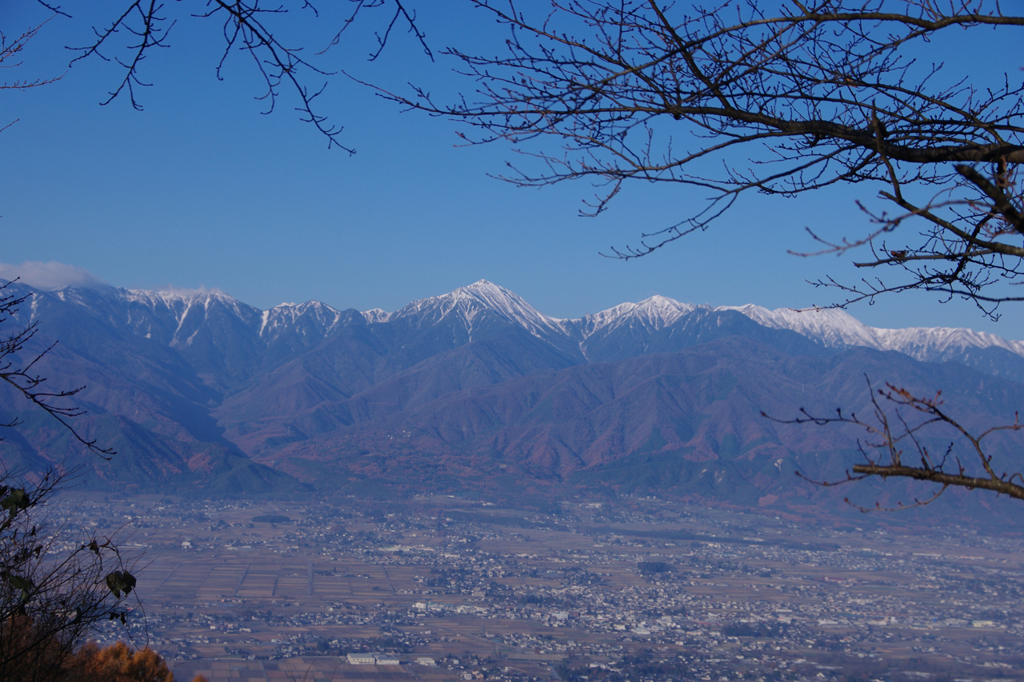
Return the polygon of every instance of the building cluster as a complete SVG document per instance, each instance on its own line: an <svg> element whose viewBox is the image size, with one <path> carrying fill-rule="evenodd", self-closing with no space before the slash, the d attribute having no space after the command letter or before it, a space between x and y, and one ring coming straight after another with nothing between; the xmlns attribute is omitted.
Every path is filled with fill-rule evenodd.
<svg viewBox="0 0 1024 682"><path fill-rule="evenodd" d="M391 512L370 506L284 505L280 523L253 522L261 507L244 503L159 504L142 513L132 541L167 572L153 588L143 588L150 641L170 658L182 660L224 656L253 661L332 655L345 665L376 670L433 670L470 679L559 679L583 682L747 676L751 679L845 679L854 671L878 678L912 672L921 678L955 672L960 679L984 679L1024 668L1024 616L1020 608L1024 585L1024 542L1014 534L986 535L962 528L926 531L846 523L813 526L771 517L675 508L654 500L629 500L616 505L564 502L555 516L460 501L429 500Z"/></svg>

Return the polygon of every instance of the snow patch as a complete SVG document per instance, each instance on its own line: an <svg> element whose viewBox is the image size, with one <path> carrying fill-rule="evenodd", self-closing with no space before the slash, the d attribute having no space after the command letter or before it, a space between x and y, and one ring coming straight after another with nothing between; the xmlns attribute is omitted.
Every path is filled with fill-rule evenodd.
<svg viewBox="0 0 1024 682"><path fill-rule="evenodd" d="M391 314L379 308L375 308L361 313L368 323L385 323L389 321Z"/></svg>
<svg viewBox="0 0 1024 682"><path fill-rule="evenodd" d="M309 327L313 327L317 333L326 338L337 326L342 316L341 312L327 305L317 301L308 301L301 304L283 303L262 313L259 334L260 338L296 331L304 336L308 336Z"/></svg>

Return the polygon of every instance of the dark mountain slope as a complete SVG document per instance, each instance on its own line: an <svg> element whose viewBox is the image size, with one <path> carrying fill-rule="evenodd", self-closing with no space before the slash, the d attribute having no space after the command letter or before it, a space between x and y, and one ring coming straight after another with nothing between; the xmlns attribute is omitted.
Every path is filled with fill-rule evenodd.
<svg viewBox="0 0 1024 682"><path fill-rule="evenodd" d="M387 349L376 334L379 325L354 325L323 344L320 348L274 371L266 381L258 382L230 397L215 413L233 439L252 453L267 458L283 445L325 435L346 426L390 417L428 403L452 392L501 383L509 379L570 365L573 360L522 330L507 324L481 339L435 355L402 372L392 373L404 363L386 355Z"/></svg>
<svg viewBox="0 0 1024 682"><path fill-rule="evenodd" d="M976 427L1014 419L1010 406L1024 404L1024 386L948 365L920 363L899 354L860 349L813 357L787 355L772 347L739 337L730 337L672 354L648 355L619 362L583 365L512 379L495 385L457 391L402 412L340 427L311 443L294 443L273 454L276 464L297 475L370 476L399 485L429 485L454 480L485 488L505 485L510 478L542 484L561 481L626 489L658 490L748 505L805 498L821 492L799 485L792 473L798 468L823 479L838 479L853 461L858 433L836 429L781 424L760 416L761 409L779 418L797 417L801 406L818 415L833 415L836 407L870 414L865 371L920 392L945 385L950 409ZM1023 443L1015 436L992 442L999 459L1009 458ZM925 439L939 452L945 447L947 432ZM907 488L899 483L889 487L905 494Z"/></svg>

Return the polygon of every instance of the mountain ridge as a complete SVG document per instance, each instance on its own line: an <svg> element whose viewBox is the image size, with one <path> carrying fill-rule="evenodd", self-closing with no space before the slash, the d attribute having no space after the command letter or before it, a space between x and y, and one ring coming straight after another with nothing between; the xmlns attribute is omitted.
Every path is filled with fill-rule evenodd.
<svg viewBox="0 0 1024 682"><path fill-rule="evenodd" d="M415 300L391 313L378 308L358 313L370 324L386 324L415 317L420 325L434 324L452 317L465 325L472 340L475 320L483 313L495 313L504 320L519 325L537 337L563 336L584 346L595 333L632 325L653 333L696 311L736 311L764 327L794 331L826 347L861 346L900 352L923 361L938 357L951 348L1001 348L1024 359L1024 342L966 328L931 327L885 328L868 327L844 310L825 308L780 308L772 310L751 303L734 307L684 303L658 294L638 302L627 302L577 318L556 318L543 314L512 291L483 279L441 295ZM313 299L302 303L284 303L262 311L220 291L155 291L109 287L108 291L126 303L144 306L155 313L161 305L176 321L172 344L189 343L189 338L179 336L196 303L206 310L217 303L229 308L261 337L269 336L302 318L324 336L333 332L345 312ZM48 293L71 303L87 306L86 296L104 291L98 287L81 288L69 287Z"/></svg>
<svg viewBox="0 0 1024 682"><path fill-rule="evenodd" d="M804 494L783 474L812 467L825 479L840 477L857 448L819 430L787 428L760 416L792 417L802 408L831 415L837 407L871 413L866 376L928 395L940 389L969 426L1013 421L1012 406L1024 403L1024 361L1017 343L967 330L876 330L841 311L798 311L689 304L658 296L570 320L545 316L509 290L482 280L447 294L414 301L393 313L336 309L320 302L284 303L263 312L219 291L155 292L99 287L40 292L16 283L8 292L31 294L17 322L39 322L39 350L58 338L61 344L37 366L60 387L88 384L81 397L90 414L75 426L125 452L109 467L84 458L48 424L0 393L0 419L24 418L23 432L0 443L4 460L33 466L66 458L95 470L102 483L116 488L264 493L313 489L358 494L385 484L399 490L507 490L540 487L553 492L574 484L611 490L655 490L750 507L762 499L793 505ZM996 439L1010 453L1011 436Z"/></svg>

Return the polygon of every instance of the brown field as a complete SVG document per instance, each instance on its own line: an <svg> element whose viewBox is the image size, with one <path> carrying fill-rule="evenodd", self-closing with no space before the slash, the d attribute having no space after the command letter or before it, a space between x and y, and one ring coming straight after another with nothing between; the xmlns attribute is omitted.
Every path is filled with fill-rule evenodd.
<svg viewBox="0 0 1024 682"><path fill-rule="evenodd" d="M138 498L114 503L78 502L98 515L131 517L132 529L123 544L142 553L138 593L146 616L135 620L130 632L137 644L147 642L172 662L179 681L201 673L210 679L289 680L315 679L442 680L493 678L556 678L559 665L578 670L574 679L625 679L637 661L650 661L649 679L677 679L682 669L697 677L779 673L785 679L842 679L853 670L881 676L915 672L920 680L944 671L965 679L1011 678L1024 662L1019 614L1024 587L1024 546L1018 536L989 538L962 532L930 532L893 526L807 525L776 518L677 508L652 500L622 502L616 507L565 503L562 515L552 517L443 498L417 501L390 512L368 505L204 504ZM402 666L349 666L345 653L394 654ZM286 515L288 524L253 521L266 514ZM101 639L124 637L126 632L111 627ZM415 663L420 656L437 660L435 668Z"/></svg>

